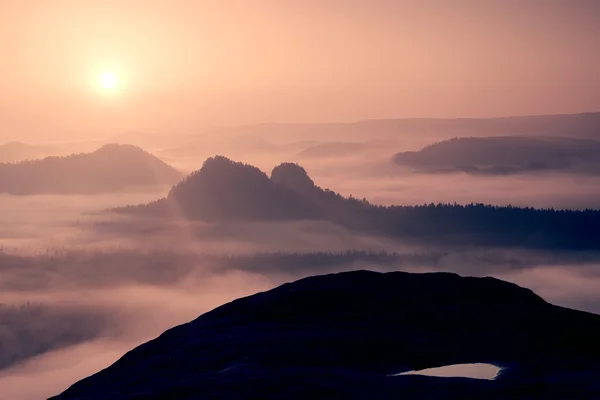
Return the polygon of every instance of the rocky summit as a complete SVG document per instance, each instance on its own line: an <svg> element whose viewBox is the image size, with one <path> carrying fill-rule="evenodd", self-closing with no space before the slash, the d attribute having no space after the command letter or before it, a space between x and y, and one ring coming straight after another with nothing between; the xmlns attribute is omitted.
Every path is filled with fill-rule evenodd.
<svg viewBox="0 0 600 400"><path fill-rule="evenodd" d="M134 349L108 368L75 384L52 400L243 399L572 399L600 399L600 316L549 304L531 291L498 279L465 277L448 273L415 274L400 272L383 273L355 271L307 278L225 304L188 323L170 329L157 338ZM495 380L430 377L410 375L393 376L401 372L464 363L487 363L501 367L502 371Z"/></svg>

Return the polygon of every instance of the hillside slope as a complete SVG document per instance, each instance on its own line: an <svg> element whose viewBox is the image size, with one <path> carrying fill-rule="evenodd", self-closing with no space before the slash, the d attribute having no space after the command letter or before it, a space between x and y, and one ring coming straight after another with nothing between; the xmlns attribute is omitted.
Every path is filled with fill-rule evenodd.
<svg viewBox="0 0 600 400"><path fill-rule="evenodd" d="M113 192L132 187L171 184L176 182L181 178L182 174L154 156L137 147L129 145L108 144L91 153L76 154L63 157L49 157L42 159L11 164L0 164L0 193L20 195L47 194L85 194Z"/></svg>
<svg viewBox="0 0 600 400"><path fill-rule="evenodd" d="M478 174L499 175L538 171L553 171L577 173L600 174L600 141L588 139L578 139L558 137L536 137L502 136L477 138L473 137L452 139L436 143L425 147L419 151L400 152L392 158L396 164L424 172L455 172L459 171Z"/></svg>
<svg viewBox="0 0 600 400"><path fill-rule="evenodd" d="M53 400L127 400L166 399L175 400L209 398L230 399L299 399L316 398L391 399L454 399L475 398L498 399L592 399L600 397L600 347L597 342L600 332L600 316L562 308L549 304L529 290L492 278L469 278L447 273L412 274L401 272L382 274L365 270L307 278L226 304L186 324L170 329L157 338L130 351L110 367L77 383ZM446 365L476 362L492 363L505 369L495 381L391 375L406 371Z"/></svg>

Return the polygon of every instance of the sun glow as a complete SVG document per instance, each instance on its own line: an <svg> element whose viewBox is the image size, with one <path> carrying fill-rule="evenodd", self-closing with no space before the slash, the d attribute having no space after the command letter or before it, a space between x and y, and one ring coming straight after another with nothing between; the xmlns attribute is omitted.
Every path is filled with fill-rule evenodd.
<svg viewBox="0 0 600 400"><path fill-rule="evenodd" d="M108 93L114 93L118 91L119 87L119 79L116 73L111 71L106 71L101 73L98 77L98 81L99 87L103 92Z"/></svg>

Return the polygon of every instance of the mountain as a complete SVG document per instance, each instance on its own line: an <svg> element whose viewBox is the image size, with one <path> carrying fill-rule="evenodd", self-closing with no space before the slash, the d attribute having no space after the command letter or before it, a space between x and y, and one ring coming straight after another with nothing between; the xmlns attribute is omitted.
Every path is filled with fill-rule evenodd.
<svg viewBox="0 0 600 400"><path fill-rule="evenodd" d="M360 200L353 198L346 198L337 193L328 189L324 189L316 185L304 168L297 164L293 163L282 163L274 168L271 173L271 180L279 186L284 187L289 189L305 200L312 204L314 208L318 210L317 215L320 219L328 220L350 228L361 229L368 229L373 221L371 219L378 210L384 210L371 204L365 199Z"/></svg>
<svg viewBox="0 0 600 400"><path fill-rule="evenodd" d="M600 160L597 155L600 154L600 141L588 139L581 139L558 137L538 137L503 136L478 138L474 137L450 139L430 145L416 152L409 151L396 154L392 159L396 164L409 167L415 170L425 172L454 172L458 171L481 174L512 174L536 171L557 171L595 174L600 173Z"/></svg>
<svg viewBox="0 0 600 400"><path fill-rule="evenodd" d="M158 337L130 351L111 366L75 384L52 400L205 399L307 399L312 398L401 399L595 399L600 398L600 349L597 339L600 334L600 316L549 304L530 290L493 278L470 278L448 273L411 274L402 272L380 273L365 270L307 278L225 304L188 323L172 328ZM504 369L495 380L394 375L403 372L441 366L477 362L494 364Z"/></svg>
<svg viewBox="0 0 600 400"><path fill-rule="evenodd" d="M271 123L248 125L228 128L210 129L203 133L204 136L227 135L225 136L255 135L263 137L268 140L296 140L300 137L306 140L351 141L361 141L365 138L398 140L402 137L408 138L412 141L419 137L445 139L454 137L475 136L479 137L515 135L524 136L561 136L566 137L600 139L600 112L588 112L590 113L519 116L492 118L414 118L392 119L375 119L344 123Z"/></svg>
<svg viewBox="0 0 600 400"><path fill-rule="evenodd" d="M287 220L310 219L336 219L335 215L340 213L340 218L352 211L361 211L364 204L354 199L347 199L329 190L324 190L315 185L303 168L293 163L284 163L274 168L270 177L256 167L239 162L235 162L223 156L216 156L206 160L201 169L191 174L172 188L166 197L148 204L122 207L112 211L118 212L160 216L181 217L211 221L236 220Z"/></svg>
<svg viewBox="0 0 600 400"><path fill-rule="evenodd" d="M6 164L0 164L0 193L6 193L18 195L49 194L87 194L120 191L127 188L151 185L173 184L181 178L181 174L176 170L152 155L137 147L130 145L108 144L91 153L75 154L63 157L49 157L37 160Z"/></svg>
<svg viewBox="0 0 600 400"><path fill-rule="evenodd" d="M289 220L316 219L329 221L355 231L400 238L410 241L452 245L521 247L539 249L600 250L600 236L595 234L600 228L600 210L565 210L522 208L510 206L496 206L480 204L435 204L412 206L379 206L371 204L365 199L347 198L316 185L301 166L291 163L284 163L274 168L270 177L255 167L218 156L207 160L203 167L173 187L167 197L148 204L127 206L112 211L121 213L194 219L216 222L230 220Z"/></svg>
<svg viewBox="0 0 600 400"><path fill-rule="evenodd" d="M8 142L0 146L0 163L10 163L42 158L48 156L61 154L61 150L50 146L32 145L19 142Z"/></svg>
<svg viewBox="0 0 600 400"><path fill-rule="evenodd" d="M234 162L220 155L206 160L201 169L189 175L170 190L167 197L146 205L126 207L115 211L145 214L174 215L192 219L200 219L210 221L260 219L272 220L316 218L318 214L316 209L307 201L299 196L293 191L270 180L268 176L257 168L243 163Z"/></svg>

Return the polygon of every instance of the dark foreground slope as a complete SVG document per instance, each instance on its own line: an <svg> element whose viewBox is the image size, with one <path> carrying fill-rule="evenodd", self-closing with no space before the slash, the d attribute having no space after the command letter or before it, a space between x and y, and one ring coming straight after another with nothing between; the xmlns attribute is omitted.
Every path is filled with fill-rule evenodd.
<svg viewBox="0 0 600 400"><path fill-rule="evenodd" d="M75 154L63 157L49 157L41 159L10 164L0 164L0 193L6 193L18 195L47 194L82 194L101 193L118 191L130 187L172 184L178 181L181 177L181 173L154 156L137 147L130 145L108 144L91 153Z"/></svg>
<svg viewBox="0 0 600 400"><path fill-rule="evenodd" d="M53 400L100 399L292 399L331 398L380 399L507 399L600 399L600 316L550 305L529 290L492 278L467 278L447 273L413 274L398 272L383 274L365 271L356 271L308 278L226 304L190 322L167 331L157 338L132 350L110 367L77 383ZM390 375L409 370L472 362L492 363L506 370L494 381Z"/></svg>
<svg viewBox="0 0 600 400"><path fill-rule="evenodd" d="M393 159L396 164L424 172L465 172L474 174L499 175L517 174L528 172L551 171L587 174L600 174L600 160L597 156L600 152L600 141L588 139L584 139L557 137L538 137L502 136L500 137L476 137L458 138L442 141L425 147L417 152L409 151L396 154Z"/></svg>

